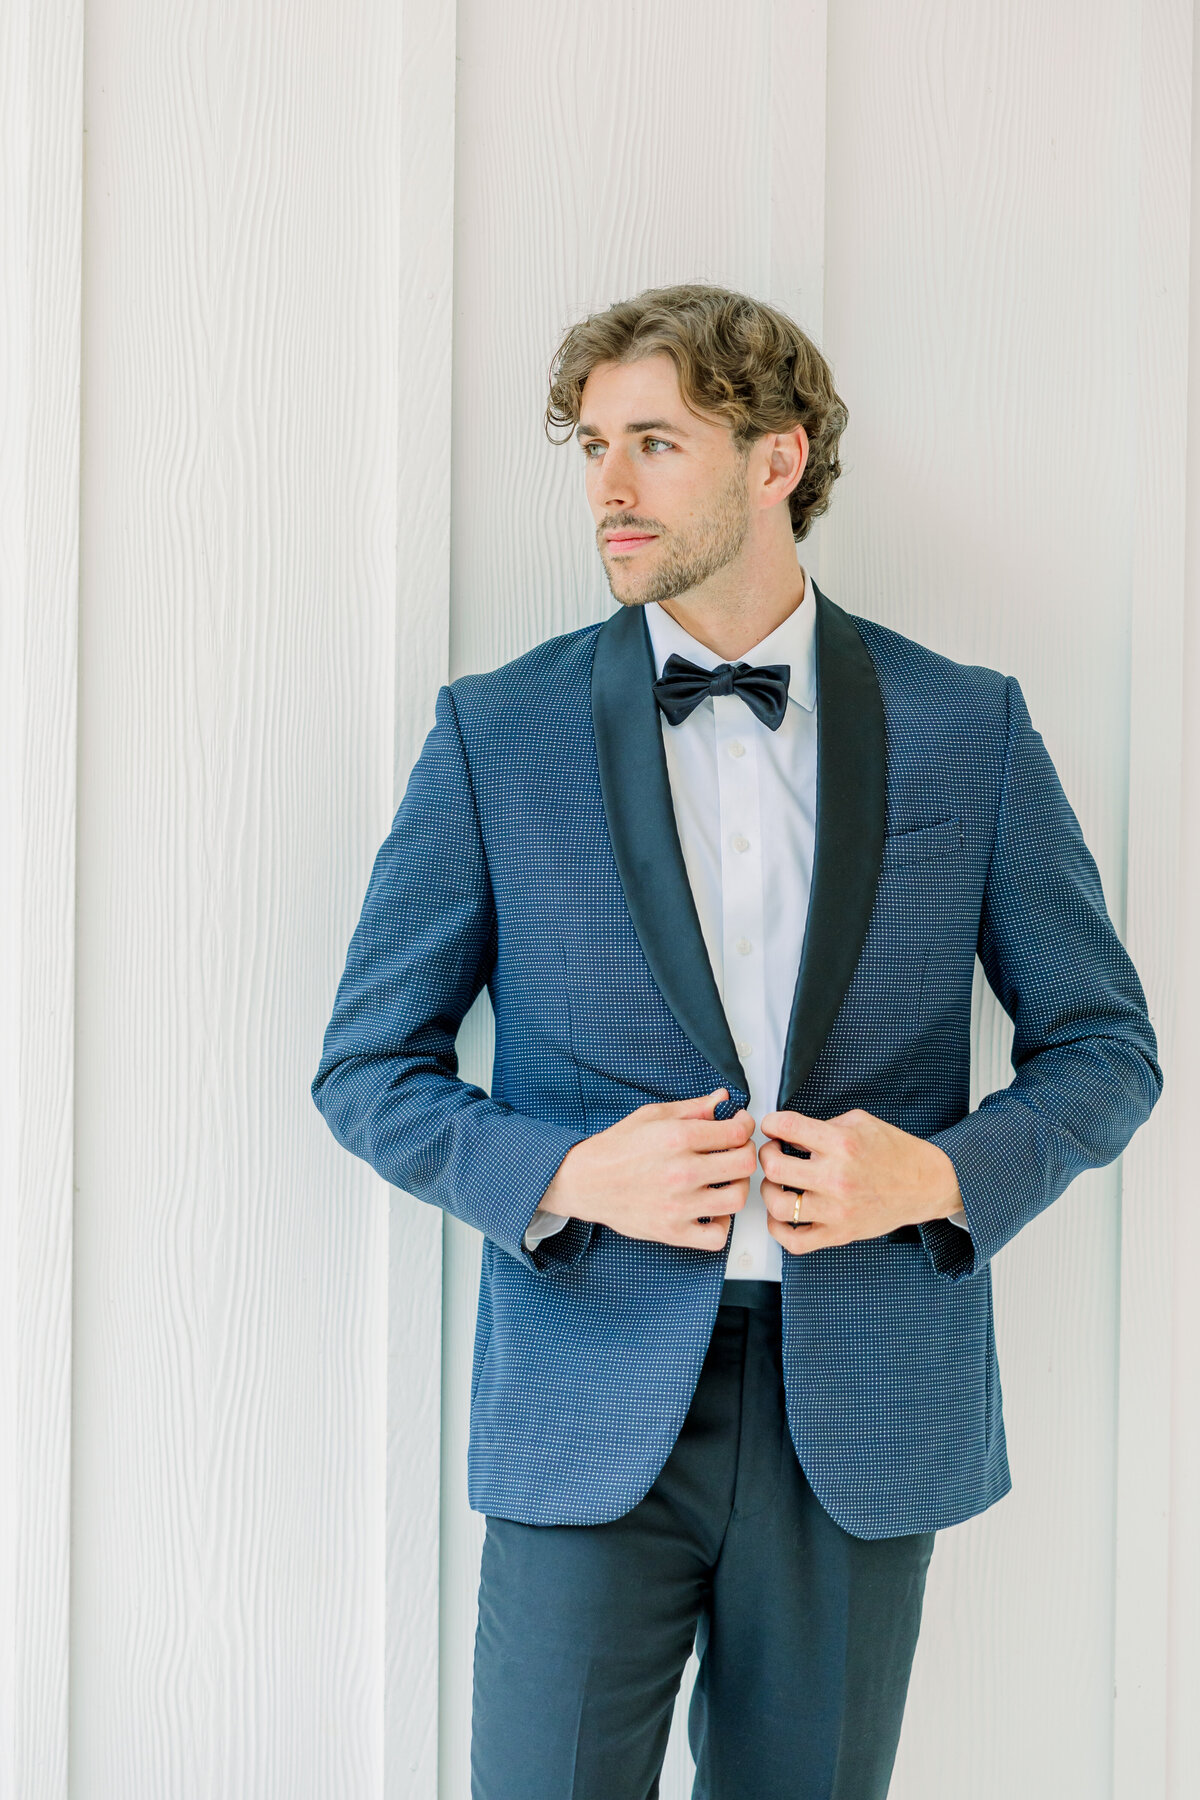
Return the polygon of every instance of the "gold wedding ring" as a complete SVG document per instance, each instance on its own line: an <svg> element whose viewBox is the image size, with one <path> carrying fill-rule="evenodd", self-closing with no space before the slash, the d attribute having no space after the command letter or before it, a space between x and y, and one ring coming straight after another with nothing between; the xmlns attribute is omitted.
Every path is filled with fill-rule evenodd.
<svg viewBox="0 0 1200 1800"><path fill-rule="evenodd" d="M796 1193L794 1205L793 1217L792 1222L793 1226L797 1226L801 1223L800 1216L800 1207L803 1196L803 1190Z"/></svg>

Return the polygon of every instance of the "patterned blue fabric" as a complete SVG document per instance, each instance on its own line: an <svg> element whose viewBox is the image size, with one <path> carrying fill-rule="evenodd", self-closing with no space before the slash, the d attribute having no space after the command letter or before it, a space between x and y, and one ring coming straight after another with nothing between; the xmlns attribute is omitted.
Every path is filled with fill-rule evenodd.
<svg viewBox="0 0 1200 1800"><path fill-rule="evenodd" d="M549 640L504 667L441 688L432 729L374 865L326 1033L312 1095L338 1141L405 1192L450 1211L485 1234L470 1396L469 1500L477 1510L528 1523L591 1523L622 1516L648 1491L674 1444L696 1385L720 1299L726 1254L640 1242L577 1220L527 1253L523 1234L566 1150L649 1100L693 1097L730 1081L683 1030L651 973L617 870L602 793L590 696L597 637L613 620ZM1107 916L1098 873L1015 678L952 661L881 625L853 618L878 680L886 729L886 835L865 938L838 1013L789 1106L825 1118L858 1106L943 1146L958 1170L970 1235L945 1222L784 1261L782 1296L787 1414L798 1457L819 1500L843 1528L866 1539L937 1529L981 1512L1010 1488L992 1321L991 1258L1083 1170L1112 1161L1151 1111L1163 1084L1141 984ZM1014 1023L1013 1082L969 1112L971 990L975 955ZM458 1079L454 1043L463 1015L486 983L497 1023L491 1095ZM745 1102L735 1085L722 1116Z"/></svg>

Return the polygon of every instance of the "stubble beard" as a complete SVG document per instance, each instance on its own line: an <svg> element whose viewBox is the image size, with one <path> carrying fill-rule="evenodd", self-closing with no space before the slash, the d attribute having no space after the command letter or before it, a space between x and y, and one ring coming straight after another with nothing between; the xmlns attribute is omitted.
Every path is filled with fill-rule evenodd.
<svg viewBox="0 0 1200 1800"><path fill-rule="evenodd" d="M656 564L636 593L622 592L614 583L612 567L605 562L605 571L613 597L624 605L641 605L672 600L695 588L731 562L740 553L750 528L744 462L740 470L736 469L714 503L712 511L697 530L687 537L667 541L659 551ZM618 580L630 578L632 571L618 572Z"/></svg>

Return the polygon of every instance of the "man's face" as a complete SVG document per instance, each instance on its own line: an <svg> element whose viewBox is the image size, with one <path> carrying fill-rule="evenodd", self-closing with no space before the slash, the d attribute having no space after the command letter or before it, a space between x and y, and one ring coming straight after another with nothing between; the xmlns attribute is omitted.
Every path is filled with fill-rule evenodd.
<svg viewBox="0 0 1200 1800"><path fill-rule="evenodd" d="M627 606L666 601L693 590L737 557L745 545L751 522L746 462L724 422L698 418L681 399L675 363L661 351L629 364L608 362L597 365L584 385L577 436L585 463L587 492L604 567L613 596Z"/></svg>

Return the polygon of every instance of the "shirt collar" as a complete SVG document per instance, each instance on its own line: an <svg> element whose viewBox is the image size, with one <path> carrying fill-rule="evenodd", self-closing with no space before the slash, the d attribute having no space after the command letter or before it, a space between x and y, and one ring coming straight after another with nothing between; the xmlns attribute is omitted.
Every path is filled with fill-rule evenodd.
<svg viewBox="0 0 1200 1800"><path fill-rule="evenodd" d="M788 698L811 712L816 703L815 632L815 594L806 570L802 602L768 635L737 659L755 667L786 662L790 669ZM712 670L725 660L693 637L656 602L645 603L644 611L655 661L655 678L661 677L666 660L672 653L684 656L705 670Z"/></svg>

